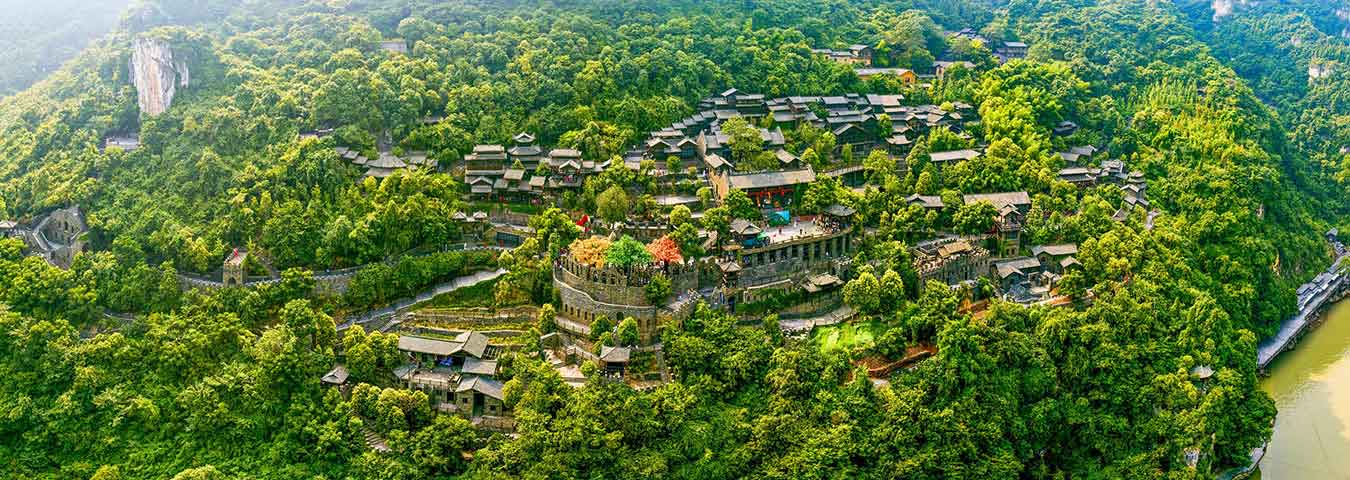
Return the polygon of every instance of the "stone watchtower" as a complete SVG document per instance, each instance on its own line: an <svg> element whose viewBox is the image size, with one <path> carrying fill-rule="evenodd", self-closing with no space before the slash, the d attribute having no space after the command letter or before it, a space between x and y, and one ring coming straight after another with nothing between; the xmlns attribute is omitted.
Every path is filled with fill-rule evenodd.
<svg viewBox="0 0 1350 480"><path fill-rule="evenodd" d="M244 285L245 277L244 267L247 256L247 251L236 247L223 263L223 273L222 280L225 287L235 287Z"/></svg>

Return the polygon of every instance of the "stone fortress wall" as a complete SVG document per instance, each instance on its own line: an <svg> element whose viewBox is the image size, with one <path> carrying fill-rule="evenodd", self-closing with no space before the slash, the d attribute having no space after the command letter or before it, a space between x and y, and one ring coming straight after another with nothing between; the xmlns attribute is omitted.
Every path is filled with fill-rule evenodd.
<svg viewBox="0 0 1350 480"><path fill-rule="evenodd" d="M676 296L699 288L700 266L696 264L684 265L672 265L662 268L628 270L610 267L597 267L581 264L568 255L563 255L555 262L553 280L561 299L558 314L571 322L560 322L564 329L574 334L589 335L591 324L600 316L605 316L616 324L624 318L634 318L638 323L643 344L649 343L660 325L683 314L687 316L687 308L670 309L667 305L654 305L647 300L645 290L654 275L660 273L671 280L673 292Z"/></svg>

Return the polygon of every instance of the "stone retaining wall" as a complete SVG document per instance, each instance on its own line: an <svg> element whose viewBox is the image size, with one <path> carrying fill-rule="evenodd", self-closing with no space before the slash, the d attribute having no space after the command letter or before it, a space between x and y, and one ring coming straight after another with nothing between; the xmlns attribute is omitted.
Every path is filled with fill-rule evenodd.
<svg viewBox="0 0 1350 480"><path fill-rule="evenodd" d="M654 270L638 269L629 271L613 268L599 268L586 265L573 261L569 256L564 256L554 263L554 273L555 283L564 283L603 303L637 306L651 306L646 297L645 288L653 276L659 273L666 276L671 282L673 291L681 291L699 288L699 267L695 265L673 265L663 269Z"/></svg>

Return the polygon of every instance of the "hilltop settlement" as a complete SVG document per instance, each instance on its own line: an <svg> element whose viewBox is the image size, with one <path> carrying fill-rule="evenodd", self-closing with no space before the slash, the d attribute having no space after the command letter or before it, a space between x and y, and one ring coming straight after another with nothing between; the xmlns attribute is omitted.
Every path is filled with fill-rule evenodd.
<svg viewBox="0 0 1350 480"><path fill-rule="evenodd" d="M833 2L634 2L290 1L153 2L49 80L0 103L0 368L14 380L0 385L0 467L25 478L1202 478L1251 472L1253 450L1268 442L1276 409L1257 378L1347 287L1338 225L1350 147L1325 140L1341 156L1307 156L1310 138L1340 127L1333 107L1279 113L1201 40L1246 24L1191 27L1192 10L1134 0L991 5L978 2ZM1307 73L1312 94L1350 78L1341 63L1320 63ZM1302 63L1285 76L1261 84L1304 84ZM1284 131L1280 118L1309 123Z"/></svg>

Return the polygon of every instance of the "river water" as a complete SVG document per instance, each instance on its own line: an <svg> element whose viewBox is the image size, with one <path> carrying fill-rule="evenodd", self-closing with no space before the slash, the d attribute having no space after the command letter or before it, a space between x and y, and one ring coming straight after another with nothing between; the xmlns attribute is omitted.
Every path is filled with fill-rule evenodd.
<svg viewBox="0 0 1350 480"><path fill-rule="evenodd" d="M1269 376L1262 380L1260 387L1272 396L1279 410L1271 442L1260 467L1262 480L1309 479L1350 479L1350 301L1343 301L1331 308L1324 322L1307 333L1292 350L1281 354L1269 368Z"/></svg>

